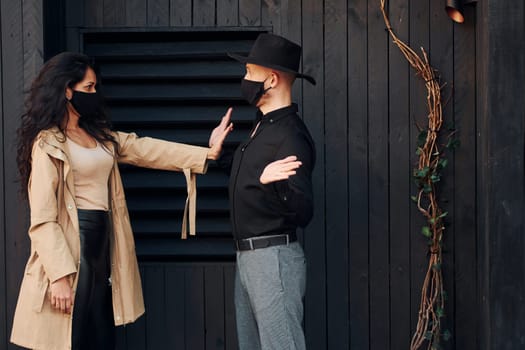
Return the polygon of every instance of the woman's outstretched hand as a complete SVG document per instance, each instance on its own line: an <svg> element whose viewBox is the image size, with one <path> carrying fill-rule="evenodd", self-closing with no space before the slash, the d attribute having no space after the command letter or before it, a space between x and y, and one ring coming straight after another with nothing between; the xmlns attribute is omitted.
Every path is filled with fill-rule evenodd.
<svg viewBox="0 0 525 350"><path fill-rule="evenodd" d="M210 149L206 158L214 160L218 159L222 151L222 146L224 141L227 136L233 129L233 125L230 121L232 112L232 108L230 107L222 118L220 123L212 132L209 139L209 145Z"/></svg>
<svg viewBox="0 0 525 350"><path fill-rule="evenodd" d="M51 306L63 313L71 313L73 302L73 292L70 283L69 276L66 276L59 279L52 283L50 287L51 297Z"/></svg>
<svg viewBox="0 0 525 350"><path fill-rule="evenodd" d="M264 169L260 177L260 181L262 184L266 184L287 179L291 176L295 175L297 170L302 164L302 162L297 160L297 157L292 155L287 157L283 159L278 160L268 164Z"/></svg>

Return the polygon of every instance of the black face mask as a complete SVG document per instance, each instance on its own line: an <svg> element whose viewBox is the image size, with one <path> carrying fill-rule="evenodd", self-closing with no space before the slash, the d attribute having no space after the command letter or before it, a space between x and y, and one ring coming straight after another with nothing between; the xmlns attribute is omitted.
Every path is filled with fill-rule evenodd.
<svg viewBox="0 0 525 350"><path fill-rule="evenodd" d="M272 88L270 87L264 90L264 83L267 78L264 81L260 82L243 79L241 83L241 93L244 99L251 105L256 106L261 97L269 90Z"/></svg>
<svg viewBox="0 0 525 350"><path fill-rule="evenodd" d="M73 90L73 94L70 101L72 105L82 118L87 119L92 119L96 117L99 113L102 105L102 100L101 95L97 92L93 93L89 93Z"/></svg>

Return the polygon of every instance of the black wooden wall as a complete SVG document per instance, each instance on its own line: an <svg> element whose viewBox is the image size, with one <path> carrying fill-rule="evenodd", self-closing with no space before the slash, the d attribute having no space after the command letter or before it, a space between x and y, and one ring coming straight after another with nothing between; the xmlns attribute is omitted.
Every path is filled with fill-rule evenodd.
<svg viewBox="0 0 525 350"><path fill-rule="evenodd" d="M410 176L416 160L417 125L426 123L426 89L387 36L377 0L68 0L28 1L2 0L0 10L2 42L0 46L2 91L0 97L2 128L0 135L2 198L0 261L7 262L0 272L0 348L6 345L19 284L29 245L26 235L27 209L16 197L13 143L23 98L22 92L46 57L63 49L89 52L101 63L104 87L117 128L197 144L205 144L207 133L228 105L235 105L236 133L229 142L236 143L249 125L250 113L235 90L243 71L222 58L231 40L253 40L254 33L271 31L303 45L302 70L317 77L316 87L299 81L293 94L318 147L317 166L314 173L315 217L301 237L308 258L308 282L304 324L309 349L407 349L417 321L420 294L427 258L426 241L420 232L423 221L409 197L416 191ZM441 0L389 0L389 12L394 30L414 48L425 47L446 86L445 122L455 127L462 146L454 153L447 154L450 163L440 184L442 205L449 213L445 240L444 275L447 294L446 327L453 334L445 349L520 349L520 325L505 332L503 326L523 319L522 307L513 308L508 303L523 287L522 260L514 259L514 274L503 268L507 262L503 249L522 251L523 214L524 100L515 98L515 110L504 109L509 119L502 125L498 124L499 100L518 96L523 69L514 72L509 65L523 59L523 3L506 10L502 1L489 0L465 7L466 23L456 26L446 17ZM119 331L119 349L235 349L232 289L235 261L229 241L225 189L226 179L212 168L209 175L199 177L198 224L202 229L196 238L185 242L178 240L180 205L184 195L182 176L126 168L125 179L144 285L147 312L137 323ZM182 57L170 51L189 38L223 44L212 54ZM512 190L496 179L507 176L517 179L513 201L505 201ZM497 93L500 74L513 82L512 89ZM495 162L508 149L513 150L512 164ZM494 230L503 230L514 246L494 237ZM509 52L501 42L507 29L512 33ZM507 293L497 291L498 282L504 283ZM501 68L488 69L497 58ZM174 44L158 49L165 40ZM508 202L515 206L509 218ZM505 133L503 126L515 130Z"/></svg>

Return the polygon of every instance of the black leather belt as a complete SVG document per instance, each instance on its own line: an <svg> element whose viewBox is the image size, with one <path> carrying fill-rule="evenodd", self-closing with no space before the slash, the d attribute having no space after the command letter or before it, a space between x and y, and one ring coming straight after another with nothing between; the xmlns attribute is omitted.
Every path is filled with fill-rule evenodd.
<svg viewBox="0 0 525 350"><path fill-rule="evenodd" d="M238 251L253 250L272 246L281 245L286 245L296 241L297 237L295 232L288 234L273 235L265 236L259 236L251 238L235 240L235 247Z"/></svg>

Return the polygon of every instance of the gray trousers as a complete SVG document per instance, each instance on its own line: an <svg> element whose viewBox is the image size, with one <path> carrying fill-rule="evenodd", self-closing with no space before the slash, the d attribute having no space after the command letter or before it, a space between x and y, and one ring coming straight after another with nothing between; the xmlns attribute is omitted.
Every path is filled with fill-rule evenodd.
<svg viewBox="0 0 525 350"><path fill-rule="evenodd" d="M249 251L237 252L237 263L235 283L235 302L237 331L240 350L305 350L305 341L302 327L303 313L303 299L305 291L306 275L306 263L303 250L297 241L288 245L281 245Z"/></svg>

